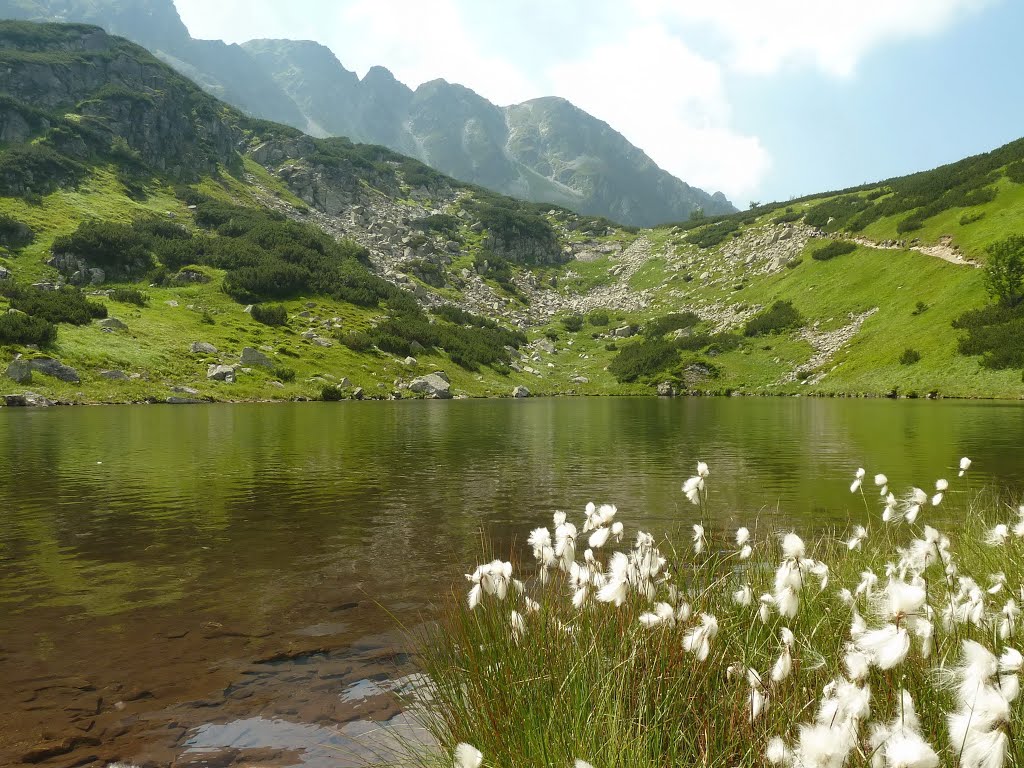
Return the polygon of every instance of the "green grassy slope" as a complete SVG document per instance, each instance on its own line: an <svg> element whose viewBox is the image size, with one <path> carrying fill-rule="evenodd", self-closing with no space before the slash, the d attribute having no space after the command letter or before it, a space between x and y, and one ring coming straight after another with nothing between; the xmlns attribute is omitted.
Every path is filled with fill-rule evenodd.
<svg viewBox="0 0 1024 768"><path fill-rule="evenodd" d="M1020 368L993 370L960 353L952 320L989 302L980 268L989 245L1024 229L1024 184L1020 183L1021 142L926 173L723 217L639 232L518 202L453 182L405 157L338 139L315 142L290 129L249 120L208 98L140 50L120 42L107 54L51 52L47 46L72 44L83 28L47 27L35 38L31 25L0 26L1 57L17 66L90 67L114 57L135 57L168 86L147 95L147 109L162 109L161 92L185 93L201 129L189 140L187 120L173 139L199 149L194 172L174 176L167 161L160 170L139 158L160 157L151 137L132 134L127 148L102 130L125 118L122 93L102 89L53 106L54 113L19 142L0 148L0 176L10 188L0 199L0 215L29 226L36 239L20 249L0 246L0 263L18 286L59 279L47 263L55 240L91 220L128 224L147 217L185 225L196 241L238 236L230 222L215 230L196 220L195 198L258 209L270 227L288 217L371 246L375 272L415 292L426 307L449 302L523 331L529 344L493 363L463 365L444 346L416 352L414 364L381 346L356 352L337 338L404 317L385 297L355 305L340 292L302 288L279 300L289 314L286 326L260 325L230 293L230 270L211 259L200 266L211 282L175 286L159 268L123 284L111 282L83 289L129 328L108 333L98 325L59 325L54 345L41 351L15 342L0 346L0 393L30 390L63 402L165 401L170 397L234 400L313 398L345 378L368 397L414 396L396 384L436 370L446 371L456 396L508 395L521 384L535 394L650 394L664 380L680 391L711 393L940 396L1021 398L1024 390ZM77 178L25 193L18 185L24 148L76 154ZM69 385L38 373L24 387L2 377L7 363L17 355L50 355L77 369L82 382ZM790 301L805 323L768 336L744 337L745 322L777 301ZM208 364L238 364L242 347L256 347L273 360L274 369L242 370L233 384L206 380ZM643 334L656 319L685 310L701 316L697 327L652 339ZM645 346L663 351L656 364L626 377L622 360ZM831 237L862 242L854 251L823 262L811 257ZM112 301L108 292L118 287L138 287L149 297L144 308ZM566 317L606 309L609 322L567 330ZM417 229L417 217L443 213L439 232ZM0 116L30 114L23 101L0 102ZM83 134L86 151L67 140L83 124L101 126ZM189 345L202 340L218 348L216 355L193 355ZM234 138L214 146L198 138L211 130ZM951 263L921 249L929 245L962 263ZM920 354L917 363L899 362L908 347ZM442 282L425 284L414 263ZM101 377L108 370L124 371L126 381ZM325 347L306 337L310 330L331 343ZM30 55L10 42L13 38L35 48ZM0 292L0 313L11 304ZM294 148L275 155L267 146ZM626 325L641 333L624 339ZM899 240L885 249L867 246Z"/></svg>

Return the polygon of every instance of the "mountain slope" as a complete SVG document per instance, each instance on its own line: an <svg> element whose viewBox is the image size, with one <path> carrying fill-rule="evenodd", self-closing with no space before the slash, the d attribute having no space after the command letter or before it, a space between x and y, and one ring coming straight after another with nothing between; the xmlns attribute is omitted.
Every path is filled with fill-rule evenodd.
<svg viewBox="0 0 1024 768"><path fill-rule="evenodd" d="M509 395L518 386L537 394L640 394L662 389L696 393L807 394L1021 397L1024 392L1014 309L981 318L1000 343L1000 357L963 344L979 325L951 323L989 303L983 279L988 247L1024 230L1024 141L927 173L717 218L641 231L624 230L599 219L518 201L458 182L386 148L308 137L292 128L255 120L212 98L144 50L92 27L3 22L0 33L0 392L75 402L289 399L331 396L412 397L444 391L466 396ZM448 387L429 376L443 370Z"/></svg>
<svg viewBox="0 0 1024 768"><path fill-rule="evenodd" d="M376 143L417 158L458 179L531 200L567 206L578 211L641 226L685 219L698 208L708 215L735 211L721 193L710 195L668 174L608 125L560 99L540 99L502 109L462 86L437 79L412 91L381 67L372 68L362 80L344 68L327 48L308 41L258 40L239 46L190 38L170 0L0 0L0 16L19 19L93 22L140 43L211 93L253 115L284 123L318 136L346 136L357 142Z"/></svg>

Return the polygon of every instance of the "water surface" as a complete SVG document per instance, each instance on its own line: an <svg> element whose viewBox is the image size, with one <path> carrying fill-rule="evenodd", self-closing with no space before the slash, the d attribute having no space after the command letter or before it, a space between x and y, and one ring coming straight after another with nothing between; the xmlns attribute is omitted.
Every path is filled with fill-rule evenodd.
<svg viewBox="0 0 1024 768"><path fill-rule="evenodd" d="M710 463L712 524L727 528L753 521L771 527L841 526L864 515L863 503L847 491L856 467L887 474L895 487L930 486L938 476L953 479L960 455L975 459L967 484L953 486L965 494L992 483L1015 493L1024 488L1024 407L1011 403L739 398L711 399L588 398L576 399L168 407L152 406L0 411L0 617L0 687L13 692L10 726L0 737L0 763L15 762L36 744L76 738L67 755L167 759L190 747L218 741L274 765L298 764L319 727L343 735L398 716L385 681L412 672L393 622L429 620L431 607L477 559L482 532L506 552L559 508L577 515L587 501L616 503L625 524L662 532L695 522L695 511L678 489L699 458Z"/></svg>

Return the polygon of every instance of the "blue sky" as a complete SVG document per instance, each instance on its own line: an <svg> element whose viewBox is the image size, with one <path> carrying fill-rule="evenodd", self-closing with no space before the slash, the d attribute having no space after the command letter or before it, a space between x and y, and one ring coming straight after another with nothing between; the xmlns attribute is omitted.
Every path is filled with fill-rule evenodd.
<svg viewBox="0 0 1024 768"><path fill-rule="evenodd" d="M362 75L374 64L384 65L411 87L439 77L468 86L500 105L547 95L561 95L615 127L663 167L688 182L711 191L722 189L741 208L752 200L779 200L929 168L1024 137L1024 44L1024 3L1014 0L560 0L506 0L500 4L472 0L246 0L174 0L193 36L239 42L261 36L316 40L331 48L344 66Z"/></svg>

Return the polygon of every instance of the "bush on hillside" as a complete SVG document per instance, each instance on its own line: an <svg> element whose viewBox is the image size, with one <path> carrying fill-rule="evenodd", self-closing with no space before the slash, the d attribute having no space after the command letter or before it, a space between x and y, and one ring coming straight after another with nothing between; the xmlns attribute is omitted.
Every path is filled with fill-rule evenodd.
<svg viewBox="0 0 1024 768"><path fill-rule="evenodd" d="M337 402L343 400L343 393L334 385L323 385L321 389L320 399L325 402Z"/></svg>
<svg viewBox="0 0 1024 768"><path fill-rule="evenodd" d="M4 286L2 290L9 300L11 307L33 317L40 318L54 324L63 323L78 325L85 325L96 319L107 318L107 312L105 305L88 299L79 289L72 287L65 287L58 290L48 291L32 287L12 286Z"/></svg>
<svg viewBox="0 0 1024 768"><path fill-rule="evenodd" d="M688 241L703 249L708 249L718 245L740 230L741 220L731 218L710 225L699 231L691 233L687 237Z"/></svg>
<svg viewBox="0 0 1024 768"><path fill-rule="evenodd" d="M901 354L899 358L900 364L906 366L915 364L920 361L921 357L920 353L916 349L907 347Z"/></svg>
<svg viewBox="0 0 1024 768"><path fill-rule="evenodd" d="M373 337L368 333L361 331L336 332L335 337L342 345L355 352L364 352L370 350L374 345Z"/></svg>
<svg viewBox="0 0 1024 768"><path fill-rule="evenodd" d="M139 307L143 307L147 305L148 301L147 295L137 289L127 288L116 288L111 291L109 295L112 300L121 303L131 304Z"/></svg>
<svg viewBox="0 0 1024 768"><path fill-rule="evenodd" d="M75 185L88 173L85 166L62 155L47 145L34 143L15 145L0 152L0 195L9 196L36 197L50 193L58 189Z"/></svg>
<svg viewBox="0 0 1024 768"><path fill-rule="evenodd" d="M257 304L252 307L251 314L252 318L259 323L270 326L283 326L287 324L288 319L287 311L283 305L267 305Z"/></svg>
<svg viewBox="0 0 1024 768"><path fill-rule="evenodd" d="M688 311L674 313L653 319L646 324L643 329L643 334L650 338L658 338L676 330L692 328L700 322L700 318L696 313Z"/></svg>
<svg viewBox="0 0 1024 768"><path fill-rule="evenodd" d="M711 354L718 354L735 349L742 343L742 337L736 334L728 333L718 333L714 334L696 334L681 337L674 342L677 348L684 351L701 351Z"/></svg>
<svg viewBox="0 0 1024 768"><path fill-rule="evenodd" d="M987 250L989 256L985 272L985 285L989 294L1004 306L1015 306L1024 296L1024 235L1013 235L989 246Z"/></svg>
<svg viewBox="0 0 1024 768"><path fill-rule="evenodd" d="M17 250L31 244L35 239L35 234L29 226L7 215L0 215L0 246L4 246L13 250Z"/></svg>
<svg viewBox="0 0 1024 768"><path fill-rule="evenodd" d="M1008 166L1006 170L1006 176L1011 181L1018 184L1024 184L1024 161L1019 161Z"/></svg>
<svg viewBox="0 0 1024 768"><path fill-rule="evenodd" d="M591 326L598 327L606 327L612 322L608 311L603 309L596 309L589 312L586 316L586 320Z"/></svg>
<svg viewBox="0 0 1024 768"><path fill-rule="evenodd" d="M963 313L952 321L953 328L968 331L958 342L958 351L965 356L981 356L981 366L994 369L1001 369L1024 366L1024 302L1014 305L996 304Z"/></svg>
<svg viewBox="0 0 1024 768"><path fill-rule="evenodd" d="M56 256L71 255L82 259L91 267L98 267L105 271L108 279L131 278L144 274L153 267L153 260L150 252L148 235L130 225L96 221L82 222L72 234L55 238L51 250Z"/></svg>
<svg viewBox="0 0 1024 768"><path fill-rule="evenodd" d="M48 346L56 340L57 330L55 326L44 318L30 316L18 313L5 313L0 315L0 344L33 345L44 347Z"/></svg>
<svg viewBox="0 0 1024 768"><path fill-rule="evenodd" d="M751 337L780 333L803 325L803 319L790 301L784 301L780 300L748 321L744 329L744 336Z"/></svg>
<svg viewBox="0 0 1024 768"><path fill-rule="evenodd" d="M621 348L608 367L609 372L621 383L632 382L657 375L677 361L678 355L677 348L670 342L660 339L645 339Z"/></svg>
<svg viewBox="0 0 1024 768"><path fill-rule="evenodd" d="M584 318L577 314L571 314L562 318L561 322L566 331L574 333L582 330L584 323Z"/></svg>
<svg viewBox="0 0 1024 768"><path fill-rule="evenodd" d="M812 259L820 261L826 261L855 251L857 246L852 242L844 240L832 240L822 247L815 249L812 253Z"/></svg>

